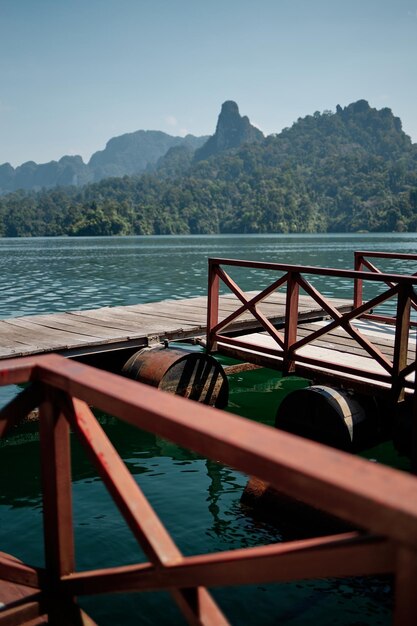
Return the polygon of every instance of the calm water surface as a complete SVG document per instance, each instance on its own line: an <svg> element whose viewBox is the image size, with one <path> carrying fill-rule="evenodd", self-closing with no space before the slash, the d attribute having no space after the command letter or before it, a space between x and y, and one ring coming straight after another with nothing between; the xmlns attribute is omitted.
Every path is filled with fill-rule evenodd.
<svg viewBox="0 0 417 626"><path fill-rule="evenodd" d="M353 253L354 249L417 252L417 234L379 234L374 235L285 235L154 237L0 239L0 268L2 279L0 306L0 318L13 316L158 301L167 298L179 298L207 294L207 257L236 258L294 264L316 265L323 267L353 268ZM244 288L255 288L266 280L265 273L252 271L241 281ZM328 280L323 290L330 294L350 292L350 286ZM401 264L392 260L383 267L388 271L401 271Z"/></svg>
<svg viewBox="0 0 417 626"><path fill-rule="evenodd" d="M147 302L206 294L207 256L226 257L345 268L352 268L354 249L417 252L417 235L382 235L291 236L151 237L60 239L0 239L2 290L0 317L4 317ZM240 505L240 497L247 477L147 433L135 430L110 416L99 415L99 419L124 460L182 551L191 554L256 545L308 535L308 531L299 520L281 519L277 525L252 515ZM215 590L214 595L233 624L265 625L282 624L293 626L339 624L390 624L390 582L381 578L368 581L348 579L281 585L263 585L240 589ZM39 480L39 452L37 428L32 424L20 428L0 444L0 547L27 561L39 565L43 564L42 513ZM131 563L145 559L92 467L74 440L73 445L73 490L77 567L81 569ZM85 599L82 604L100 624L117 625L143 624L174 625L185 623L168 595L151 593ZM277 405L289 388L274 371L267 376L256 371L232 377L229 410L268 424L273 423ZM266 277L261 271L239 276L244 288L255 288L265 283ZM350 296L350 286L328 281L319 287L330 295ZM404 267L392 262L384 267L387 271L404 272ZM304 386L304 380L294 379L293 386Z"/></svg>

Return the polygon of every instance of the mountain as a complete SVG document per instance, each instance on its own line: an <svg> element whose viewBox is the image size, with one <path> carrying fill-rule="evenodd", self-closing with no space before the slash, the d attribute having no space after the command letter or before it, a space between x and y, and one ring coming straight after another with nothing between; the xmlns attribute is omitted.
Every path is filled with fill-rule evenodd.
<svg viewBox="0 0 417 626"><path fill-rule="evenodd" d="M58 161L54 161L44 164L37 164L31 160L14 169L8 162L0 166L0 194L6 193L20 189L31 190L37 190L59 186L82 186L88 183L99 181L107 177L131 175L137 175L154 166L158 160L162 156L171 148L175 146L185 146L193 151L203 145L207 137L197 137L190 135L183 137L175 137L159 131L147 131L141 130L112 138L108 141L104 150L94 153L87 165L80 156L64 156Z"/></svg>
<svg viewBox="0 0 417 626"><path fill-rule="evenodd" d="M234 101L227 101L223 103L217 124L215 134L209 138L203 146L195 152L194 159L196 161L204 160L227 150L238 148L245 143L258 143L264 141L264 135L260 130L251 125L247 116L240 116L238 106Z"/></svg>
<svg viewBox="0 0 417 626"><path fill-rule="evenodd" d="M82 185L91 181L92 179L87 167L80 156L64 156L58 162L54 161L44 164L37 164L32 161L27 162L18 167L14 168L8 163L0 165L0 194L5 193L19 189L35 189L48 188L56 186Z"/></svg>
<svg viewBox="0 0 417 626"><path fill-rule="evenodd" d="M172 146L158 162L154 171L148 170L140 176L107 179L79 188L58 189L36 193L17 192L0 198L0 234L7 236L48 235L178 234L197 233L283 233L385 231L417 231L417 147L402 130L401 121L388 107L377 111L363 99L343 107L337 104L336 111L316 112L298 120L279 134L244 142L237 146L228 138L228 131L234 128L237 107L223 105L215 133L216 141L207 140L201 149L215 145L216 150L206 152L204 158L185 145ZM226 125L229 111L234 122Z"/></svg>
<svg viewBox="0 0 417 626"><path fill-rule="evenodd" d="M148 131L141 130L126 134L110 139L104 150L93 154L88 164L88 168L93 174L93 180L98 181L104 178L116 176L133 175L143 172L150 166L154 165L169 149L179 146L185 146L193 151L203 145L208 137L197 137L190 135L183 137L174 137L160 131Z"/></svg>

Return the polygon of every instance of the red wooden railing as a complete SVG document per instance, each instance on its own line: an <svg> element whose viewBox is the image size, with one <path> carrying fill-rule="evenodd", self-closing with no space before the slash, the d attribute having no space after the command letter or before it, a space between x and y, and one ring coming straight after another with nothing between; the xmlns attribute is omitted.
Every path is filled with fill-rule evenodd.
<svg viewBox="0 0 417 626"><path fill-rule="evenodd" d="M417 276L406 276L349 270L223 259L209 259L208 317L207 326L207 350L212 350L218 345L246 350L249 357L251 351L280 359L277 363L286 374L298 371L305 373L301 366L307 366L312 370L319 368L354 377L364 377L368 380L382 383L391 388L393 398L399 398L405 388L414 389L414 382L409 375L416 372L415 351L413 360L408 363L410 307L417 304L417 297L413 289L417 282ZM363 355L370 358L381 366L382 371L365 370L342 362L334 362L330 353L328 359L300 354L300 349L323 337L336 329L342 329L362 349ZM311 282L310 276L330 277L354 284L359 280L385 283L389 286L383 292L342 314L329 299L321 293ZM351 323L358 320L374 307L392 299L396 308L396 332L392 359L382 352L372 340ZM331 320L324 326L302 338L297 338L297 327L300 313L299 304L300 288L308 295ZM248 296L226 271L224 267L236 267L249 269L268 270L280 277L271 279L271 284L254 296ZM245 312L250 312L258 322L261 329L267 332L274 341L272 346L255 345L243 337L232 337L225 334L227 327ZM283 330L278 330L258 307L269 295L282 287L286 287L285 306L285 324ZM219 294L220 280L237 297L239 307L219 322Z"/></svg>
<svg viewBox="0 0 417 626"><path fill-rule="evenodd" d="M229 623L206 588L221 586L339 576L358 576L393 573L395 577L395 626L410 626L416 623L415 582L417 569L417 481L414 477L220 411L54 355L3 361L0 370L0 384L33 383L0 412L0 437L35 407L39 405L44 525L45 569L33 567L0 552L0 589L7 589L7 585L26 585L26 597L0 608L0 626L41 623L44 618L55 624L94 624L93 620L77 607L75 597L85 595L163 589L170 591L189 623L216 626ZM361 530L337 535L187 557L182 555L91 412L90 404L138 427L267 481L282 492L346 520ZM70 428L82 444L134 535L148 557L148 562L97 570L78 572L75 564L71 497Z"/></svg>
<svg viewBox="0 0 417 626"><path fill-rule="evenodd" d="M410 261L417 262L417 254L401 253L391 253L375 251L354 251L354 268L358 271L363 271L364 269L376 274L384 273L373 263L368 259L377 259L400 260L406 262ZM363 304L363 278L357 278L354 282L354 303L355 309ZM393 316L369 313L363 316L374 321L379 321L386 323L394 324L396 320ZM393 283L388 280L383 281L389 287L394 287ZM417 305L412 301L411 306L414 311L417 311ZM410 325L416 327L417 322L410 320ZM417 271L411 275L417 277Z"/></svg>

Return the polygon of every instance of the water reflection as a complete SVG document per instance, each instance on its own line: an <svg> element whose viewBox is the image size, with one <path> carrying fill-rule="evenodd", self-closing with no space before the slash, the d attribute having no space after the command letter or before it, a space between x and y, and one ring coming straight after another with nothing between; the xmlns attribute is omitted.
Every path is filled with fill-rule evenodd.
<svg viewBox="0 0 417 626"><path fill-rule="evenodd" d="M0 240L0 266L3 278L0 317L144 302L206 294L207 256L226 257L349 268L353 267L353 249L415 252L417 235L390 235L184 237ZM183 553L193 554L280 541L291 536L295 526L275 525L260 517L247 515L240 503L240 497L247 480L246 476L143 431L139 431L102 413L98 419ZM328 624L379 623L390 624L389 604L390 588L385 581L360 586L348 581L327 581L275 586L270 585L215 591L216 596L234 624ZM36 423L15 430L0 446L0 547L29 562L41 565L43 561L42 508L40 493L39 443ZM77 565L79 569L134 562L144 557L80 446L74 441L72 446L74 483L73 487ZM184 623L166 594L145 594L82 600L87 609L102 624L135 624L139 613L143 623L169 625ZM269 424L273 423L279 399L289 389L275 373L265 380L265 373L255 371L233 376L229 410ZM239 276L244 289L255 289L270 282L266 272L250 272ZM351 285L330 281L316 285L327 295L350 297ZM404 271L392 261L387 271Z"/></svg>
<svg viewBox="0 0 417 626"><path fill-rule="evenodd" d="M99 421L182 552L187 555L258 545L293 538L295 526L282 520L278 525L259 516L251 515L240 505L240 498L248 477L239 472L202 457L149 433L138 430L106 414L98 414ZM284 585L259 585L241 589L216 590L214 594L234 624L247 624L248 607L257 607L255 624L288 623L352 624L351 615L369 615L380 624L389 624L389 593L381 590L389 587L389 582L377 579L371 585L352 581L331 581ZM0 546L27 561L39 565L43 564L42 522L39 471L39 440L36 423L17 428L1 445L0 464ZM145 560L144 556L80 446L72 441L74 521L77 569L84 569L132 563ZM115 597L83 599L82 604L100 624L107 625L121 623L127 626L135 624L138 612L144 616L144 623L167 625L183 624L182 620L167 594L134 595ZM283 391L283 384L274 371L270 383L261 384L261 371L256 370L236 375L236 384L231 384L233 409L238 413L250 387L254 401L251 418L257 417L266 423L270 422L276 410L276 394ZM347 611L338 623L328 612L336 609L340 601ZM358 605L364 613L356 613Z"/></svg>

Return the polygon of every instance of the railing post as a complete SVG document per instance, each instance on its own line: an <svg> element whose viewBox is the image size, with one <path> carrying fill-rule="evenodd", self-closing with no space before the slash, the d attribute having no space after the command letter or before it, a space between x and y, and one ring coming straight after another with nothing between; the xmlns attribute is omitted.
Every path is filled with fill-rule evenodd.
<svg viewBox="0 0 417 626"><path fill-rule="evenodd" d="M59 585L60 577L74 572L75 565L72 510L71 471L69 431L69 424L55 402L53 392L45 387L45 395L39 410L42 488L43 496L43 513L45 564L52 592L49 610L52 623L63 623L64 605L68 607L67 600L71 605L71 598L62 598L59 593Z"/></svg>
<svg viewBox="0 0 417 626"><path fill-rule="evenodd" d="M297 342L298 309L299 299L299 284L297 280L298 274L289 271L288 275L286 301L285 320L284 355L283 362L283 375L285 376L294 373L295 369L295 361L291 352L292 345Z"/></svg>
<svg viewBox="0 0 417 626"><path fill-rule="evenodd" d="M354 293L353 304L354 308L358 308L362 304L363 300L363 280L360 278L354 278ZM355 271L362 271L362 254L356 251L354 253L354 267Z"/></svg>
<svg viewBox="0 0 417 626"><path fill-rule="evenodd" d="M417 475L417 346L415 342L414 355L415 360L414 369L414 378L413 395L411 415L411 472ZM417 336L416 341L417 343Z"/></svg>
<svg viewBox="0 0 417 626"><path fill-rule="evenodd" d="M411 305L410 288L406 283L399 286L397 306L395 341L394 347L391 395L393 406L404 399L404 387L400 382L402 370L407 366L410 320Z"/></svg>
<svg viewBox="0 0 417 626"><path fill-rule="evenodd" d="M219 277L217 271L217 264L214 264L210 258L208 264L208 292L207 315L207 325L206 346L207 352L215 351L217 348L217 343L213 337L212 329L217 325L218 321L219 293Z"/></svg>
<svg viewBox="0 0 417 626"><path fill-rule="evenodd" d="M417 554L414 550L404 547L400 547L397 551L397 562L395 584L394 626L414 626L417 621L416 592L417 566Z"/></svg>

